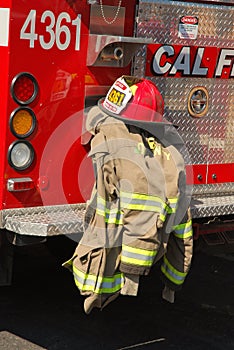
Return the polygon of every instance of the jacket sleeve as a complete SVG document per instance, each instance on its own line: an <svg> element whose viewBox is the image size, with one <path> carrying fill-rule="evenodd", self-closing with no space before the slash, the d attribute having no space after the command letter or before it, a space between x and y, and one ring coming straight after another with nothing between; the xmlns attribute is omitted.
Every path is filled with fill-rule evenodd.
<svg viewBox="0 0 234 350"><path fill-rule="evenodd" d="M70 260L64 263L64 266L70 269L73 273L75 283L81 294L87 296L84 306L86 314L95 306L101 308L107 303L110 298L118 295L124 284L124 275L119 270L119 266L121 250L121 245L118 241L120 237L120 226L115 224L116 217L118 216L117 206L115 206L116 202L114 198L114 176L112 162L108 160L108 152L105 140L105 135L99 133L93 139L90 155L92 158L95 169L96 180L90 200L87 205L84 221L84 235L79 243L73 256Z"/></svg>
<svg viewBox="0 0 234 350"><path fill-rule="evenodd" d="M183 219L180 224L174 226L169 238L166 252L163 257L163 261L161 267L162 278L166 286L175 291L181 289L182 286L190 269L193 252L193 239L192 222L189 208L187 213Z"/></svg>

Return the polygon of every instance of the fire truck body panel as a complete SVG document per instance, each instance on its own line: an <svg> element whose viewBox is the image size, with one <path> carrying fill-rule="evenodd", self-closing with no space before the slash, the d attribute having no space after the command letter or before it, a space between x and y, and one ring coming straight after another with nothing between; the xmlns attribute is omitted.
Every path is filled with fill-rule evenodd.
<svg viewBox="0 0 234 350"><path fill-rule="evenodd" d="M39 0L35 6L29 1L14 2L3 0L1 4L0 17L6 19L1 23L3 35L0 39L0 55L4 63L0 68L2 80L0 87L1 99L0 105L4 118L0 119L1 145L0 178L2 186L0 193L0 226L21 235L42 236L82 232L82 219L86 201L89 197L94 179L91 163L87 158L88 147L82 144L85 137L83 128L84 108L95 104L98 98L106 93L109 87L118 76L130 73L152 79L158 86L165 101L165 116L176 125L185 143L188 183L193 191L192 209L194 218L209 217L232 214L234 210L234 165L233 146L234 142L233 43L233 1L201 1L191 2L160 0L140 0L136 2L106 0L100 1L54 0L49 3L44 0ZM13 148L22 142L34 149L34 158L31 165L20 170L8 162ZM33 86L35 94L29 103L19 102L14 94L22 94L20 82L20 74L26 72L26 78L33 79L29 89ZM17 116L18 109L22 114L22 120L32 112L32 126L36 128L21 136L12 129L22 127ZM26 151L21 149L13 155L17 158L18 154Z"/></svg>
<svg viewBox="0 0 234 350"><path fill-rule="evenodd" d="M57 187L55 170L59 164L48 164L49 169L42 169L45 150L47 151L47 163L56 161L55 150L59 145L51 144L50 155L48 148L50 139L56 130L58 134L56 142L61 138L63 144L67 142L69 147L66 151L73 145L71 133L62 133L62 122L68 122L63 126L74 130L74 125L78 125L72 138L77 138L77 147L73 146L74 150L61 161L66 161L66 167L71 170L63 173L66 196L69 203L75 203L84 201L74 178L73 169L84 157L86 152L80 144L82 129L82 119L86 95L91 89L103 94L111 83L113 78L118 76L119 72L117 68L105 69L105 76L101 67L90 67L86 66L89 35L90 6L85 2L76 2L74 10L66 1L60 2L55 1L49 4L42 0L36 10L32 8L31 3L27 2L13 4L10 13L9 23L15 22L12 31L10 25L9 42L9 54L8 58L9 64L8 85L4 90L7 95L4 101L8 101L5 123L8 124L10 115L18 108L23 107L16 103L10 95L11 83L20 72L30 72L36 79L39 87L38 96L29 106L36 115L36 130L26 140L32 143L35 151L36 160L29 169L21 171L15 170L6 163L5 174L7 178L16 178L24 175L32 178L35 186L33 196L31 191L29 195L21 193L17 196L15 192L4 191L3 209L38 205L42 205L41 190L46 191L46 183L48 187L48 204L64 204L64 198L60 199L56 194L59 192ZM7 147L17 139L6 125L6 143ZM49 26L56 22L58 34L55 35ZM127 33L133 27L132 23L128 28ZM53 176L53 182L48 178ZM46 172L51 171L50 177ZM71 115L74 120L69 121Z"/></svg>
<svg viewBox="0 0 234 350"><path fill-rule="evenodd" d="M82 212L84 205L90 194L94 179L91 163L87 158L87 148L81 144L83 129L84 108L97 101L99 97L104 95L113 81L121 74L129 74L132 54L123 56L123 49L132 47L136 48L142 40L133 38L135 6L127 7L127 1L121 1L122 6L111 6L113 2L108 0L101 6L90 5L87 1L65 1L40 1L34 7L30 1L14 2L5 1L1 4L0 13L1 18L7 17L1 24L1 30L4 34L0 43L0 53L5 62L1 67L3 84L1 84L1 110L5 117L1 119L2 140L1 145L1 208L1 227L23 235L49 235L76 232L82 223ZM32 118L30 130L22 135L16 132L22 128L23 120L27 119L29 113ZM20 168L11 163L19 157L28 157L33 159ZM33 88L32 99L24 100L24 94L30 93ZM28 83L27 88L24 92L22 85ZM144 43L149 40L142 39Z"/></svg>
<svg viewBox="0 0 234 350"><path fill-rule="evenodd" d="M27 169L19 171L6 163L3 200L3 209L37 206L44 203L37 183L44 182L48 176L46 173L47 169L40 171L41 159L46 143L58 125L72 112L83 109L84 93L84 88L79 88L78 98L68 96L68 90L73 80L79 79L84 86L85 59L80 50L75 50L71 47L75 44L75 40L83 45L85 50L87 46L87 28L88 14L83 18L87 21L79 24L84 34L84 40L81 39L80 31L76 23L76 37L74 41L74 32L67 31L67 37L70 41L65 50L62 46L62 33L57 41L52 37L53 33L49 27L49 23L56 20L60 13L64 14L62 18L64 22L68 20L79 19L77 14L72 13L70 6L66 3L62 6L40 2L42 3L34 10L29 2L14 2L10 8L9 31L9 64L8 87L6 122L9 123L9 118L17 108L22 108L22 104L16 103L10 94L12 81L20 72L30 72L38 83L38 96L32 103L23 105L29 107L36 116L36 127L34 132L25 139L31 143L35 152L35 162ZM32 190L23 192L7 191L7 180L28 177L32 179L34 186ZM18 139L7 126L6 137L6 144L7 148ZM51 197L56 205L59 200L56 196L54 188L56 177L50 183ZM8 154L4 153L5 160ZM48 159L48 163L54 161Z"/></svg>
<svg viewBox="0 0 234 350"><path fill-rule="evenodd" d="M9 19L9 8L3 8L0 12L0 18L2 25L0 44L1 46L1 60L2 64L0 66L1 82L0 86L1 104L1 112L2 116L6 115L8 95L8 72L9 68L8 51L8 33L9 29L8 25ZM1 155L5 154L5 144L4 139L5 141L6 127L6 120L3 116L0 119L0 137L2 141L0 144L0 153ZM4 180L4 175L5 157L2 157L0 164L0 183L3 184ZM1 185L0 194L0 206L3 200L3 191ZM3 5L7 7L9 6L7 1L4 1Z"/></svg>
<svg viewBox="0 0 234 350"><path fill-rule="evenodd" d="M205 2L159 1L139 0L137 36L144 37L151 37L155 43L139 51L135 66L135 73L144 74L157 84L165 100L165 115L170 121L178 126L178 131L184 140L189 156L187 160L188 168L188 173L192 175L188 182L193 184L193 194L198 204L193 206L193 217L200 217L232 214L234 209L234 175L233 168L234 156L233 152L234 140L234 91L233 87L234 69L234 35L233 28L234 8L220 1L209 3Z"/></svg>

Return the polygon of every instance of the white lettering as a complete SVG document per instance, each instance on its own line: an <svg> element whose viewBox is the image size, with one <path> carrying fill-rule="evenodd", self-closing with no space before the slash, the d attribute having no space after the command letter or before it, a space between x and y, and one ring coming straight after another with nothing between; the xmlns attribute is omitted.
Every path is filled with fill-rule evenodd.
<svg viewBox="0 0 234 350"><path fill-rule="evenodd" d="M189 75L190 73L190 47L183 47L174 64L170 72L170 74L176 74L178 70L183 72L185 75Z"/></svg>
<svg viewBox="0 0 234 350"><path fill-rule="evenodd" d="M81 16L79 13L73 21L69 14L65 12L60 13L56 19L54 12L47 10L42 13L41 18L37 16L36 10L30 10L30 11L21 29L20 34L20 39L29 40L29 47L34 49L35 43L39 38L40 45L43 49L47 50L51 49L55 46L60 50L66 50L70 45L72 36L74 36L75 42L75 50L78 51L80 50L81 22ZM37 23L38 19L41 23L45 24L44 29L45 33L38 35L37 32ZM75 31L71 29L71 26L76 28Z"/></svg>
<svg viewBox="0 0 234 350"><path fill-rule="evenodd" d="M207 72L208 72L208 68L201 67L201 64L205 48L198 48L194 64L194 66L192 71L192 75L195 75L206 76Z"/></svg>
<svg viewBox="0 0 234 350"><path fill-rule="evenodd" d="M41 18L41 22L44 23L47 21L50 23L46 26L46 31L49 35L49 41L46 42L44 39L44 35L40 35L39 38L40 43L42 48L47 50L52 48L54 44L55 40L55 35L54 31L55 19L53 12L49 11L45 11L42 16ZM46 19L49 18L49 21Z"/></svg>
<svg viewBox="0 0 234 350"><path fill-rule="evenodd" d="M36 16L36 10L31 10L28 15L21 29L20 34L20 39L29 40L29 46L30 48L34 48L34 44L38 37L38 34L35 34Z"/></svg>
<svg viewBox="0 0 234 350"><path fill-rule="evenodd" d="M175 76L197 76L210 78L214 77L226 79L234 77L234 48L227 49L214 47L179 46L168 45L158 46L157 44L157 48L152 59L152 69L155 75ZM177 50L180 49L180 52Z"/></svg>
<svg viewBox="0 0 234 350"><path fill-rule="evenodd" d="M78 51L80 50L80 37L81 31L80 33L81 29L81 16L79 13L76 18L72 21L72 25L76 26L76 35L75 50Z"/></svg>
<svg viewBox="0 0 234 350"><path fill-rule="evenodd" d="M227 59L227 56L233 56L234 58L234 50L232 49L222 49L220 55L216 70L215 76L217 76L217 77L222 75L222 73L224 66L231 66L232 59ZM231 77L233 77L234 75L234 67L233 65L231 73Z"/></svg>
<svg viewBox="0 0 234 350"><path fill-rule="evenodd" d="M156 52L153 61L153 69L156 74L164 74L168 72L171 67L171 63L166 62L163 67L160 65L161 59L163 55L167 55L165 56L169 57L174 55L174 48L171 46L161 46Z"/></svg>
<svg viewBox="0 0 234 350"><path fill-rule="evenodd" d="M67 22L67 23L71 21L69 14L65 12L62 12L58 17L56 25L56 41L57 45L60 50L64 50L67 49L70 43L71 38L71 34L69 28L65 25L61 25L61 23L63 20ZM64 35L65 39L63 43L62 44L61 38L61 34Z"/></svg>

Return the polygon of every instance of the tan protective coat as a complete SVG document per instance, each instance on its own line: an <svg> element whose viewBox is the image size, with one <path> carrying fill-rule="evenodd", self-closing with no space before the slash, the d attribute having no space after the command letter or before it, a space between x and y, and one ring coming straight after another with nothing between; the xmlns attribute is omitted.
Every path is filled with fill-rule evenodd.
<svg viewBox="0 0 234 350"><path fill-rule="evenodd" d="M76 250L73 257L65 266L70 267L74 273L75 281L81 293L90 296L91 304L86 309L87 314L93 306L102 307L111 295L127 290L126 294L136 295L136 287L137 279L130 277L148 274L153 264L163 257L162 268L162 277L166 285L175 290L180 288L190 268L193 244L191 222L187 203L184 165L183 158L174 146L163 146L160 141L147 132L135 126L126 124L101 112L98 107L94 107L89 113L87 121L87 129L94 134L91 144L90 156L94 165L96 180L91 199L87 204L85 219L85 231L83 237Z"/></svg>

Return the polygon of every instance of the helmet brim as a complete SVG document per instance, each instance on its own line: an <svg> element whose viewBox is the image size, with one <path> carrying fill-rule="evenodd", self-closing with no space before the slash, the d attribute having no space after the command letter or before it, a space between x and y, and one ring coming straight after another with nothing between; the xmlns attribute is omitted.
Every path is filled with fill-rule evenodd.
<svg viewBox="0 0 234 350"><path fill-rule="evenodd" d="M126 123L131 123L133 120L134 124L136 120L136 122L145 123L151 123L156 124L154 123L161 124L170 124L171 126L171 123L164 118L163 117L160 113L156 112L153 112L154 117L155 121L150 121L139 119L131 119L125 116L123 111L122 115L118 115L118 114L112 112L103 106L103 101L104 103L105 98L102 98L98 100L98 106L102 111L110 116L117 118L123 121L126 121ZM148 111L152 112L149 108L140 106L142 107L140 109L142 113L148 114ZM135 104L132 104L132 106L140 108L139 107L139 106Z"/></svg>
<svg viewBox="0 0 234 350"><path fill-rule="evenodd" d="M136 120L122 117L106 109L102 104L105 98L101 98L98 102L98 106L101 111L107 115L110 116L127 124L135 126L148 132L153 136L155 136L165 146L174 145L179 150L184 144L183 140L176 130L177 126L164 119L163 121L159 121L157 122Z"/></svg>

